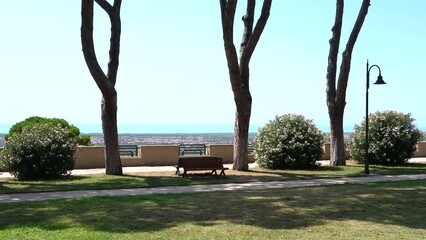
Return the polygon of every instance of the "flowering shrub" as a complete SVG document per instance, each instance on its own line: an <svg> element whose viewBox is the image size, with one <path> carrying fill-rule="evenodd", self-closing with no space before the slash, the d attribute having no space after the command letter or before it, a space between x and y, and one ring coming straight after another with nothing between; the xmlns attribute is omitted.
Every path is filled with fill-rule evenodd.
<svg viewBox="0 0 426 240"><path fill-rule="evenodd" d="M298 168L308 168L316 166L316 161L321 155L323 151L322 147L324 140L324 134L309 120L305 119L303 115L287 114L282 116L278 116L263 127L259 131L253 142L253 146L255 150L255 157L259 165L268 168L275 169Z"/></svg>
<svg viewBox="0 0 426 240"><path fill-rule="evenodd" d="M68 129L68 137L72 138L76 138L77 141L79 145L91 145L91 140L89 135L85 134L84 134L80 136L80 129L77 127L68 123L66 120L57 118L47 118L35 116L27 118L23 121L19 122L15 124L10 128L9 133L5 135L5 138L6 142L9 138L9 137L16 133L20 133L25 126L36 124L50 124L54 126L59 125L64 128Z"/></svg>
<svg viewBox="0 0 426 240"><path fill-rule="evenodd" d="M68 174L68 172L74 168L75 159L74 154L76 150L76 140L68 137L69 132L67 128L64 128L59 125L55 126L48 124L33 124L28 126L23 127L21 132L13 134L7 141L3 152L0 153L0 160L2 167L20 180L45 179L57 178Z"/></svg>
<svg viewBox="0 0 426 240"><path fill-rule="evenodd" d="M368 153L369 163L373 164L390 165L400 165L404 163L413 156L417 142L421 139L422 134L413 123L414 121L410 114L405 114L394 111L385 111L383 112L376 112L369 115L369 146ZM352 158L360 163L364 162L365 146L365 121L363 121L360 126L355 124L354 131L350 136L349 150Z"/></svg>

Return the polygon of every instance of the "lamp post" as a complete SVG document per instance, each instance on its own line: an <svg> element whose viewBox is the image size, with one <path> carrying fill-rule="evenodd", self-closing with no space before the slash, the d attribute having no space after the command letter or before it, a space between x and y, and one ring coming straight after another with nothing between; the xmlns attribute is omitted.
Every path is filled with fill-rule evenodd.
<svg viewBox="0 0 426 240"><path fill-rule="evenodd" d="M368 113L369 115L368 107L368 103L369 95L368 97L370 71L373 67L377 67L379 71L379 76L378 74L377 81L373 84L386 84L383 80L383 78L381 74L381 70L379 66L377 65L373 65L369 67L368 59L367 61L366 68L366 115L365 120L366 122L365 127L366 131L365 140L365 152L364 161L365 165L364 172L366 174L370 174L369 167L368 151L369 145L369 125Z"/></svg>

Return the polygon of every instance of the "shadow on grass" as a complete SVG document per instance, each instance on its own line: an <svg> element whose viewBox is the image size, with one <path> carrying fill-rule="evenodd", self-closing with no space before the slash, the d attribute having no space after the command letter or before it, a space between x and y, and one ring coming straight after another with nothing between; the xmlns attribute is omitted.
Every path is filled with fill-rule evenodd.
<svg viewBox="0 0 426 240"><path fill-rule="evenodd" d="M384 175L406 174L422 174L426 173L426 164L422 163L407 163L402 166L388 166L374 165L370 165L370 171L375 174Z"/></svg>
<svg viewBox="0 0 426 240"><path fill-rule="evenodd" d="M15 204L0 204L0 229L34 227L47 230L59 230L73 227L77 227L92 231L98 231L116 233L139 232L153 232L189 224L200 226L210 226L235 224L235 227L240 225L253 226L268 229L300 229L325 224L329 221L344 221L351 220L403 226L419 229L425 229L426 207L424 203L426 196L426 180L414 181L379 183L363 185L349 185L285 189L256 190L248 191L158 195L146 196L102 197Z"/></svg>
<svg viewBox="0 0 426 240"><path fill-rule="evenodd" d="M213 176L205 172L199 173L190 173L188 178L183 178L171 172L155 173L158 175L146 173L138 173L119 176L106 175L86 176L80 176L72 175L59 180L43 181L36 181L0 180L0 194L8 193L31 192L63 191L80 190L94 190L107 189L130 188L141 188L171 186L178 186L232 183L259 182L275 181L300 180L319 178L327 178L350 177L364 176L363 171L364 166L360 164L355 165L339 166L321 166L312 170L271 170L259 167L250 170L246 172L227 170L226 177L220 176ZM384 175L405 174L417 174L426 173L426 164L410 163L402 167L388 167L384 166L370 165L370 171L374 174Z"/></svg>
<svg viewBox="0 0 426 240"><path fill-rule="evenodd" d="M141 176L121 175L123 176L101 175L95 176L69 176L63 179L46 181L22 181L16 180L0 181L0 194L9 193L34 192L68 191L77 190L94 190L107 189L130 188L156 187L163 186L188 185L188 180L178 178L174 176L167 176L157 177Z"/></svg>

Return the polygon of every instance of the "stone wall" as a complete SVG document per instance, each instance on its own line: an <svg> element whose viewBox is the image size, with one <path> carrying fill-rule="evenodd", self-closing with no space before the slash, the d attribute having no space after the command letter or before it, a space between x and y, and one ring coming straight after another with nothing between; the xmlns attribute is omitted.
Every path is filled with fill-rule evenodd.
<svg viewBox="0 0 426 240"><path fill-rule="evenodd" d="M141 145L138 150L138 156L134 157L121 157L123 167L124 166L167 166L176 165L179 157L179 145ZM105 166L104 148L97 146L79 146L76 155L76 162L75 169L96 168L104 168ZM207 146L207 155L222 158L224 163L232 163L233 153L233 146L224 144L212 144ZM416 151L414 153L414 157L426 157L426 142L418 142ZM330 159L330 144L324 144L324 152L320 159L321 160L326 160ZM254 154L249 154L248 159L249 163L255 162ZM350 160L350 155L348 149L345 153L345 158ZM0 153L4 149L0 148Z"/></svg>

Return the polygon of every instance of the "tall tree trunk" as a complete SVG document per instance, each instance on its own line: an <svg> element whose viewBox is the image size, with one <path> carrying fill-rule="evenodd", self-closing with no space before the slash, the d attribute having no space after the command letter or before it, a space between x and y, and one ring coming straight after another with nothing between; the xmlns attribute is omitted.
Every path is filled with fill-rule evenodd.
<svg viewBox="0 0 426 240"><path fill-rule="evenodd" d="M345 153L344 137L343 124L343 114L337 114L331 119L330 130L330 165L345 165L345 157L344 159Z"/></svg>
<svg viewBox="0 0 426 240"><path fill-rule="evenodd" d="M239 62L233 39L233 30L235 14L237 4L237 0L219 0L221 9L221 15L223 34L225 52L227 60L230 79L236 107L234 135L234 143L233 170L246 171L249 169L247 152L248 142L248 134L250 121L252 100L249 88L249 64L251 57L258 42L268 19L271 6L272 0L264 0L260 16L253 30L255 6L255 0L247 0L246 15L243 16L244 28L243 36L240 47L240 57Z"/></svg>
<svg viewBox="0 0 426 240"><path fill-rule="evenodd" d="M121 161L118 149L119 147L118 139L117 118L117 95L113 96L103 96L101 108L102 127L104 136L105 150L105 156L106 174L111 175L122 175L122 168Z"/></svg>
<svg viewBox="0 0 426 240"><path fill-rule="evenodd" d="M252 99L249 91L247 90L245 94L244 101L238 101L235 119L234 136L233 167L234 171L235 170L249 171L248 164L248 139L249 127L251 112Z"/></svg>
<svg viewBox="0 0 426 240"><path fill-rule="evenodd" d="M85 60L91 74L102 94L101 115L105 147L105 158L106 174L117 175L122 175L122 168L118 145L117 114L117 93L115 88L117 73L119 62L119 55L121 28L120 12L121 0L114 0L113 6L107 0L95 0L107 13L110 19L111 25L111 32L108 71L107 75L104 73L97 60L94 48L93 33L93 26L94 0L82 0L82 9L81 13L82 17L81 37L83 52Z"/></svg>
<svg viewBox="0 0 426 240"><path fill-rule="evenodd" d="M326 92L327 96L327 103L330 121L330 165L345 165L344 133L343 126L343 119L346 102L346 93L350 70L352 53L354 46L367 14L370 3L370 0L363 0L357 19L351 33L345 49L342 55L342 62L340 68L339 76L336 83L337 67L337 58L339 50L343 15L344 0L336 0L336 10L335 21L332 30L333 35L329 42L330 44L330 49L328 58L327 77L327 88Z"/></svg>

